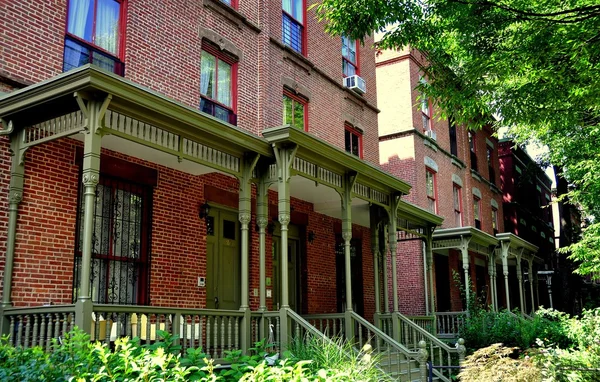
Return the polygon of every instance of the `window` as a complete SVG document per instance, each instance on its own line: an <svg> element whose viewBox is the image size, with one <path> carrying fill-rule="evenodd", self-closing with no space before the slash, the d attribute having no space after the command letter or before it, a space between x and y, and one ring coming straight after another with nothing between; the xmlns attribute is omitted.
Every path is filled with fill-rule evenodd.
<svg viewBox="0 0 600 382"><path fill-rule="evenodd" d="M301 54L305 54L306 50L304 24L306 7L305 6L304 0L282 0L282 8L283 12L282 21L282 40L284 44Z"/></svg>
<svg viewBox="0 0 600 382"><path fill-rule="evenodd" d="M359 74L358 59L358 42L345 36L342 36L342 72L345 77Z"/></svg>
<svg viewBox="0 0 600 382"><path fill-rule="evenodd" d="M468 138L470 151L471 167L474 171L478 171L477 161L476 148L476 138L475 133L474 133L470 131L468 133Z"/></svg>
<svg viewBox="0 0 600 382"><path fill-rule="evenodd" d="M345 151L350 153L361 158L362 158L362 134L355 129L350 126L346 125L345 128Z"/></svg>
<svg viewBox="0 0 600 382"><path fill-rule="evenodd" d="M305 100L299 97L292 95L290 92L284 91L283 98L283 124L288 124L299 129L307 131L306 105L307 105Z"/></svg>
<svg viewBox="0 0 600 382"><path fill-rule="evenodd" d="M201 97L200 104L200 110L217 118L225 122L235 125L237 124L237 116L235 112L236 102L236 96L235 91L237 71L237 63L230 57L222 53L218 49L204 43L201 55L201 67L200 90Z"/></svg>
<svg viewBox="0 0 600 382"><path fill-rule="evenodd" d="M452 155L457 156L458 154L457 146L456 125L454 119L451 117L449 120L449 126L450 146L450 151Z"/></svg>
<svg viewBox="0 0 600 382"><path fill-rule="evenodd" d="M495 184L495 179L496 179L494 166L493 153L493 148L489 146L487 146L487 160L489 176L489 179L492 184Z"/></svg>
<svg viewBox="0 0 600 382"><path fill-rule="evenodd" d="M461 191L461 187L458 185L454 183L453 186L453 202L454 210L455 224L458 228L462 226L462 206Z"/></svg>
<svg viewBox="0 0 600 382"><path fill-rule="evenodd" d="M481 201L479 197L475 196L474 197L473 201L474 217L475 226L477 229L481 229L481 221L480 217L481 205Z"/></svg>
<svg viewBox="0 0 600 382"><path fill-rule="evenodd" d="M432 130L431 119L431 107L429 98L424 96L421 100L421 106L423 125L423 129L424 131L428 131Z"/></svg>
<svg viewBox="0 0 600 382"><path fill-rule="evenodd" d="M436 187L435 173L431 168L426 168L426 188L428 203L428 210L434 213L437 213L436 194L437 194Z"/></svg>
<svg viewBox="0 0 600 382"><path fill-rule="evenodd" d="M124 74L123 54L124 8L122 1L114 0L69 0L68 5L67 24L64 50L63 71L67 71L80 66L90 63L120 75Z"/></svg>
<svg viewBox="0 0 600 382"><path fill-rule="evenodd" d="M148 304L149 253L150 209L152 191L151 187L132 184L102 175L97 188L93 228L91 273L89 283L93 303L114 304ZM82 184L79 191L78 226L74 271L75 292L73 297L75 301L80 284L82 252L84 204Z"/></svg>
<svg viewBox="0 0 600 382"><path fill-rule="evenodd" d="M491 215L492 221L492 225L493 233L496 234L498 233L498 211L493 205L492 207L492 217Z"/></svg>
<svg viewBox="0 0 600 382"><path fill-rule="evenodd" d="M238 1L236 0L220 0L221 2L226 4L235 9L237 9L238 5Z"/></svg>

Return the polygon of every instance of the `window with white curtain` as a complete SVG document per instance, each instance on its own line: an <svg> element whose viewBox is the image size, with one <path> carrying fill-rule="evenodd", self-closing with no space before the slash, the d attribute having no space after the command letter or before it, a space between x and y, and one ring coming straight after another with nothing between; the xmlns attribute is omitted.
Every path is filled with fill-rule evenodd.
<svg viewBox="0 0 600 382"><path fill-rule="evenodd" d="M123 74L122 49L122 16L123 2L119 0L69 0L64 55L63 70L66 71L86 64L91 63L118 74Z"/></svg>
<svg viewBox="0 0 600 382"><path fill-rule="evenodd" d="M211 46L204 45L201 55L201 66L200 91L201 95L200 106L200 110L226 122L236 125L237 121L236 116L234 111L235 103L233 88L235 81L235 76L236 64L232 59Z"/></svg>

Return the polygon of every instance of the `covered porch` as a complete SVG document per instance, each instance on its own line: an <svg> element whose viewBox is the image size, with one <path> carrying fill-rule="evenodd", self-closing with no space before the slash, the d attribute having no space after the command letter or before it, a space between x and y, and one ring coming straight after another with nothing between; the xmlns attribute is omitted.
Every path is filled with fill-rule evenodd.
<svg viewBox="0 0 600 382"><path fill-rule="evenodd" d="M397 292L396 256L397 230L425 237L441 219L400 200L410 190L408 185L357 158L299 130L286 126L267 129L260 138L97 68L85 66L0 98L1 134L9 137L11 154L6 244L0 324L14 345L50 347L51 341L77 325L94 339L109 343L122 336L135 336L146 342L156 341L158 329L177 335L184 348L202 346L211 357L221 358L226 350L248 349L254 341L269 339L280 348L307 332L323 335L297 313L331 313L331 308L343 317L339 323L348 339L379 330L355 312L358 298L362 300L364 314L379 312L382 294L397 309L398 294L390 298L387 277ZM320 312L318 283L301 285L304 279L319 276L335 286L343 279L343 293L337 293L341 303ZM359 267L373 270L363 277L363 296L356 295L353 267L357 235L361 234L363 254ZM336 276L318 262L335 263L336 252L342 260ZM303 251L307 267L292 252ZM405 357L417 358L418 353L406 350Z"/></svg>

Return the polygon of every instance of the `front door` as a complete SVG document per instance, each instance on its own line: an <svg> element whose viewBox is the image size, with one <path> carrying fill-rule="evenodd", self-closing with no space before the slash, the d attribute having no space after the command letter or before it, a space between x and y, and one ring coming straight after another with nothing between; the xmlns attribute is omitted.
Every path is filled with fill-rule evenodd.
<svg viewBox="0 0 600 382"><path fill-rule="evenodd" d="M206 279L207 295L207 309L220 309L237 310L240 306L240 270L239 225L237 213L213 208L207 218L207 275Z"/></svg>
<svg viewBox="0 0 600 382"><path fill-rule="evenodd" d="M297 226L288 226L288 297L290 308L295 311L300 307L299 298L300 298L299 287L299 259L300 247L299 230ZM273 281L273 308L278 310L281 305L281 289L282 291L280 262L281 252L281 238L278 230L274 234L272 247Z"/></svg>

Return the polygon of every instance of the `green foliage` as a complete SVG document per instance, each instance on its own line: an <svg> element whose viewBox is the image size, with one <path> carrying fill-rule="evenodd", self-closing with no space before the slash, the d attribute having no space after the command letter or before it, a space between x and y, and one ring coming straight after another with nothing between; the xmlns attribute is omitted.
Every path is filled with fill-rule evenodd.
<svg viewBox="0 0 600 382"><path fill-rule="evenodd" d="M38 347L25 349L11 347L5 337L0 343L0 380L9 382L34 381L82 382L87 381L195 381L200 382L233 381L349 381L382 380L383 376L377 368L367 348L355 357L351 345L337 341L344 348L340 350L335 345L325 341L307 338L306 343L295 343L294 348L295 353L288 353L289 359L280 361L276 366L268 366L264 356L272 356L265 345L265 341L257 342L247 356L240 351L228 352L225 361L231 364L226 369L214 364L201 349L189 349L180 357L181 348L177 343L178 337L164 332L157 333L159 340L150 345L140 345L138 339L121 338L115 341L112 349L98 342L91 344L89 336L76 328L73 332L66 334L60 344L54 343L52 352L46 352Z"/></svg>
<svg viewBox="0 0 600 382"><path fill-rule="evenodd" d="M456 122L474 128L493 123L509 127L514 138L520 143L533 142L548 146L550 151L544 160L564 170L564 176L571 186L568 195L570 201L581 206L589 216L600 216L600 167L598 143L600 139L600 91L597 74L600 70L600 6L597 0L490 0L457 1L453 0L362 0L323 0L317 7L319 19L326 20L325 30L333 34L345 34L359 39L375 31L384 32L379 48L403 48L409 46L426 54L423 71L428 80L419 85L420 90L436 101L444 116L452 116ZM585 274L600 271L600 223L596 219L583 231L583 241L569 249L573 259L583 262L579 272ZM499 122L492 121L493 114L502 118Z"/></svg>

